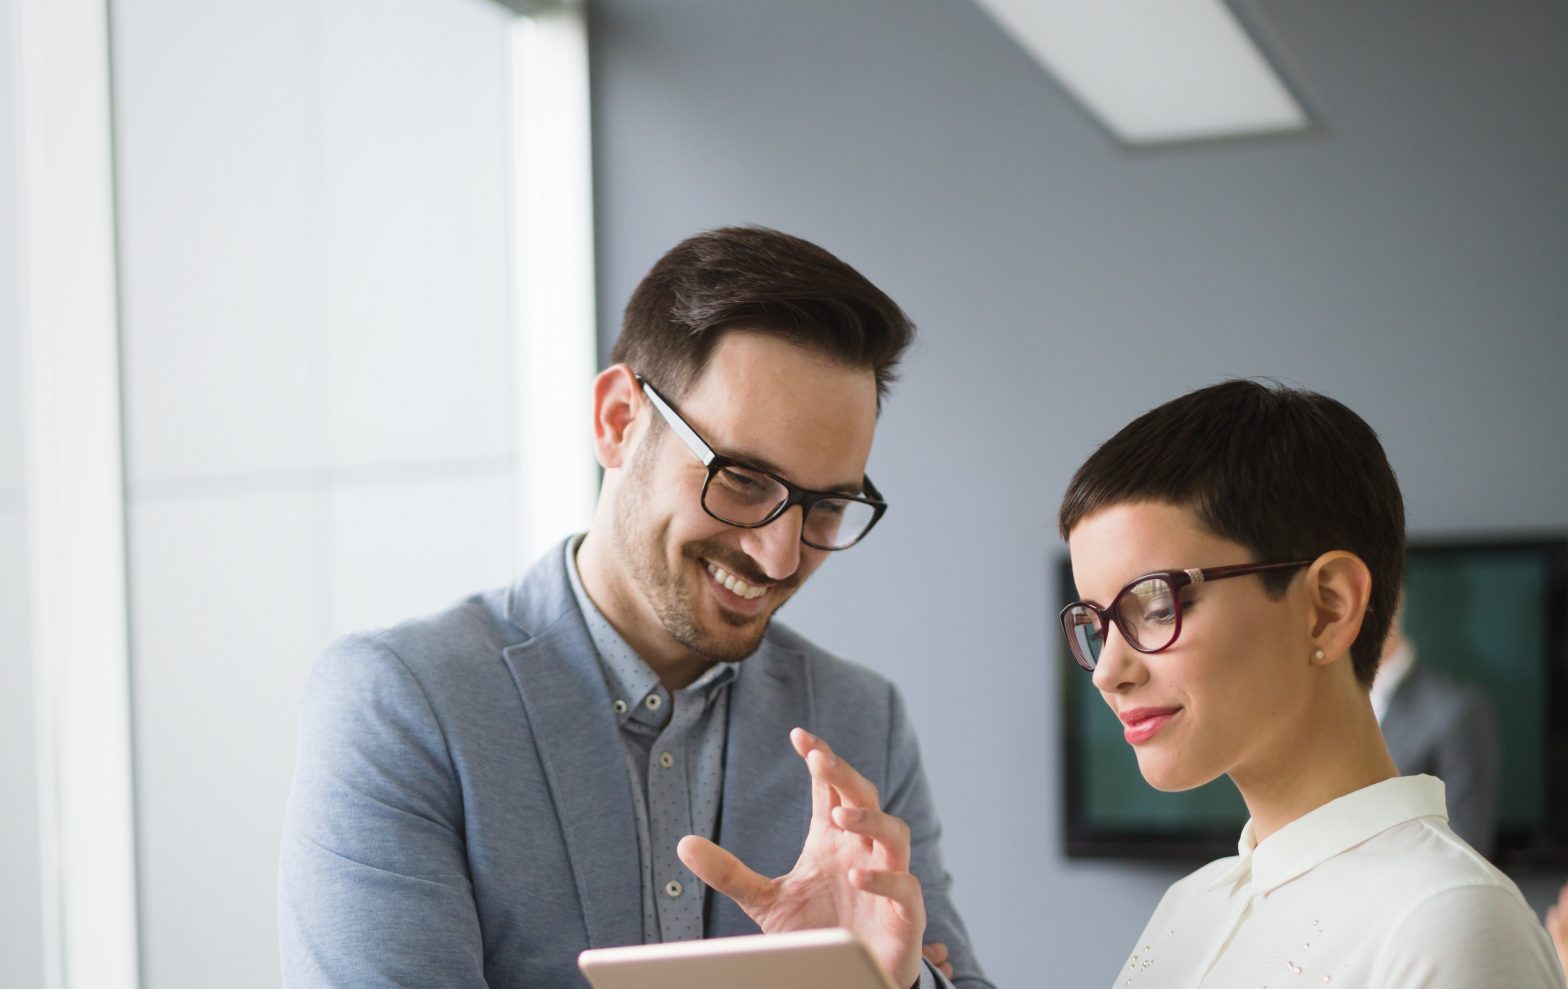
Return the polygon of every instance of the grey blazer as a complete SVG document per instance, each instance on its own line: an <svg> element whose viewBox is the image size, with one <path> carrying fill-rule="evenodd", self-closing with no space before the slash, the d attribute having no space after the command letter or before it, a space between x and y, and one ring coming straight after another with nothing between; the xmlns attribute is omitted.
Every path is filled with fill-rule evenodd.
<svg viewBox="0 0 1568 989"><path fill-rule="evenodd" d="M585 987L574 960L585 948L642 943L641 875L630 785L604 679L557 548L509 588L471 597L443 612L378 632L344 637L328 647L310 671L303 708L299 754L281 847L279 914L283 981L286 986ZM952 902L939 848L940 831L910 722L893 685L872 672L829 655L775 622L733 685L718 841L765 876L789 871L805 839L810 807L809 778L786 735L797 724L821 736L877 785L886 807L907 821L913 833L912 870L923 883L929 920L926 941L945 941L963 989L987 987ZM758 932L756 926L727 898L710 893L705 931L710 937Z"/></svg>
<svg viewBox="0 0 1568 989"><path fill-rule="evenodd" d="M1489 705L1479 687L1461 684L1418 660L1392 694L1381 727L1388 749L1402 775L1429 774L1444 781L1451 829L1484 856L1493 853L1500 767L1499 745Z"/></svg>

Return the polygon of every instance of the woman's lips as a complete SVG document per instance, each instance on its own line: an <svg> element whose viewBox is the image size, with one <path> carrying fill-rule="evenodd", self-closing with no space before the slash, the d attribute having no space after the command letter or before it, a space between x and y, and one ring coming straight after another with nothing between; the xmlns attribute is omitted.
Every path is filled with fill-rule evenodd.
<svg viewBox="0 0 1568 989"><path fill-rule="evenodd" d="M1151 740L1182 709L1178 707L1142 707L1117 712L1124 724L1124 737L1129 744L1135 745Z"/></svg>

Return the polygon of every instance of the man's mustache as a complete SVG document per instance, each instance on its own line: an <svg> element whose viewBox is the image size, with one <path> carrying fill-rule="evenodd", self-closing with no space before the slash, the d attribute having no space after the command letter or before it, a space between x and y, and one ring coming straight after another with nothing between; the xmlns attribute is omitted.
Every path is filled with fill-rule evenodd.
<svg viewBox="0 0 1568 989"><path fill-rule="evenodd" d="M685 555L694 559L705 559L716 564L753 587L792 589L800 583L801 578L798 569L786 579L776 580L765 575L748 556L734 552L730 547L711 543L697 543L687 545Z"/></svg>

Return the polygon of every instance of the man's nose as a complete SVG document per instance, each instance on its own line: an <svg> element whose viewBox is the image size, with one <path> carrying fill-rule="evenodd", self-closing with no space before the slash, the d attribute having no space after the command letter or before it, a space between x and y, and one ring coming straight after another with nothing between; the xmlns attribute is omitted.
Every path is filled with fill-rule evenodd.
<svg viewBox="0 0 1568 989"><path fill-rule="evenodd" d="M796 505L787 510L779 517L762 527L743 530L741 547L771 580L782 581L794 575L799 568L803 511L802 506Z"/></svg>

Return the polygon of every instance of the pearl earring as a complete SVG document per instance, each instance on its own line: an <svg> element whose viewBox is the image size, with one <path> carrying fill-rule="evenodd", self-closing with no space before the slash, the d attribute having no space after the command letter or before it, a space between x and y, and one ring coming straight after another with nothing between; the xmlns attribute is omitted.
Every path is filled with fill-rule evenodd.
<svg viewBox="0 0 1568 989"><path fill-rule="evenodd" d="M1314 659L1320 661L1325 658L1325 653L1323 649L1319 648L1315 650L1313 655Z"/></svg>

